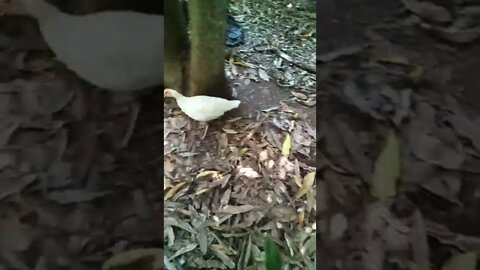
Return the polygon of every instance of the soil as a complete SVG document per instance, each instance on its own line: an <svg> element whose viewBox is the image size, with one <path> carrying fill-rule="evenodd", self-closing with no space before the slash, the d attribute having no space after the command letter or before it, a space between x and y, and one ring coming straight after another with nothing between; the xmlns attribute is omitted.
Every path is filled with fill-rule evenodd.
<svg viewBox="0 0 480 270"><path fill-rule="evenodd" d="M287 105L293 110L299 114L301 118L308 122L312 126L316 124L316 113L315 106L309 107L298 104L298 102L293 99L289 89L282 88L272 82L265 82L253 83L246 85L238 80L233 81L235 91L238 98L243 102L239 108L238 113L240 115L247 116L262 110L270 110L278 108L283 104Z"/></svg>

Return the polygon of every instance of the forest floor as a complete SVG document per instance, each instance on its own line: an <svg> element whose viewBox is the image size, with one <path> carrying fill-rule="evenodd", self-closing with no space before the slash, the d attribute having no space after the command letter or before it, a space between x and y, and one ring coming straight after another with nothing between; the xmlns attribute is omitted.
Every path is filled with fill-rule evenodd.
<svg viewBox="0 0 480 270"><path fill-rule="evenodd" d="M317 24L319 45L317 60L319 64L319 88L324 94L318 104L319 148L316 152L320 163L326 165L318 170L317 201L322 189L328 191L329 199L325 205L317 205L320 258L324 269L365 270L410 269L427 269L470 270L477 269L477 255L480 248L480 168L480 81L477 72L480 66L479 25L479 9L468 1L362 1L325 1Z"/></svg>
<svg viewBox="0 0 480 270"><path fill-rule="evenodd" d="M163 114L159 109L163 101L160 90L142 99L142 107L137 118L132 118L135 106L124 96L95 90L55 61L39 33L36 21L24 16L0 16L0 269L44 270L67 269L161 269L165 261L165 269L225 269L229 268L260 269L265 258L263 251L264 232L270 235L280 246L286 262L298 270L312 265L315 251L315 96L314 54L315 48L315 17L314 12L300 21L294 16L299 9L278 1L270 3L249 1L248 5L234 7L233 13L246 30L246 44L233 50L233 54L226 64L226 72L238 97L244 102L235 115L211 124L204 140L200 140L191 151L185 147L184 115L167 102ZM283 28L278 22L302 27ZM125 148L121 146L125 137L129 142ZM165 218L160 217L165 209Z"/></svg>
<svg viewBox="0 0 480 270"><path fill-rule="evenodd" d="M36 21L25 16L0 16L0 269L44 270L67 269L113 269L160 269L163 263L162 220L161 216L163 204L162 177L162 149L161 130L163 126L161 107L163 100L160 91L145 102L132 136L128 131L134 121L131 102L111 93L94 90L54 60L39 32ZM122 138L131 139L128 147L122 147Z"/></svg>
<svg viewBox="0 0 480 270"><path fill-rule="evenodd" d="M164 184L165 192L164 233L166 269L264 269L264 246L265 236L271 236L279 246L285 263L290 265L290 269L315 269L314 261L316 248L315 195L315 106L316 102L315 47L315 13L289 6L286 1L245 1L245 5L239 4L231 8L232 13L245 30L246 40L244 45L230 49L233 53L226 60L225 70L236 98L242 101L239 109L232 112L220 120L211 122L206 135L202 127L194 131L198 139L191 150L184 142L189 133L185 130L189 119L171 102L167 101L164 114L165 169ZM279 24L294 25L299 27L286 28Z"/></svg>

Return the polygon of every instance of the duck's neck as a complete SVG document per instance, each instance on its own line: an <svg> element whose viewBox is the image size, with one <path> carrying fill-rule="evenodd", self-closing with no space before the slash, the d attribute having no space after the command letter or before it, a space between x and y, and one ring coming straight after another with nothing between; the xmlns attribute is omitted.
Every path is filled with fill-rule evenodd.
<svg viewBox="0 0 480 270"><path fill-rule="evenodd" d="M171 91L171 96L175 98L177 100L181 100L185 98L185 96L184 96L178 92L176 91Z"/></svg>
<svg viewBox="0 0 480 270"><path fill-rule="evenodd" d="M63 13L58 8L52 4L49 3L44 0L17 0L15 1L19 1L21 5L25 12L36 18L36 19L40 21L44 21L48 19L49 18L57 16Z"/></svg>

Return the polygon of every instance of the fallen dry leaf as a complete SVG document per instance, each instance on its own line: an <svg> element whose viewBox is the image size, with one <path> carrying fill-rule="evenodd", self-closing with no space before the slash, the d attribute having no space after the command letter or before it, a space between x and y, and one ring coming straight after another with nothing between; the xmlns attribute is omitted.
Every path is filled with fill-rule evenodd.
<svg viewBox="0 0 480 270"><path fill-rule="evenodd" d="M451 21L452 17L448 10L442 6L436 5L431 2L427 1L406 0L402 0L406 8L414 13L418 14L418 15L427 20L438 22L442 23Z"/></svg>
<svg viewBox="0 0 480 270"><path fill-rule="evenodd" d="M222 177L220 173L217 171L203 171L196 175L197 180L199 178L200 178L211 175L213 179L214 178L220 178Z"/></svg>
<svg viewBox="0 0 480 270"><path fill-rule="evenodd" d="M242 205L240 206L228 205L224 207L218 212L229 214L233 214L232 215L244 213L251 211L256 208L255 206L251 205Z"/></svg>
<svg viewBox="0 0 480 270"><path fill-rule="evenodd" d="M177 184L170 189L168 191L164 196L164 200L168 200L174 196L180 188L184 186L187 183L183 182L181 182Z"/></svg>
<svg viewBox="0 0 480 270"><path fill-rule="evenodd" d="M12 218L8 219L0 219L0 251L10 251L14 252L21 251L25 251L29 247L33 240L34 236L34 230L29 226L21 223L15 219Z"/></svg>
<svg viewBox="0 0 480 270"><path fill-rule="evenodd" d="M443 265L442 270L473 270L477 269L477 257L476 253L472 252L468 252L470 253L465 253L452 256L447 262Z"/></svg>
<svg viewBox="0 0 480 270"><path fill-rule="evenodd" d="M65 204L78 203L83 202L90 201L101 198L108 195L112 193L111 191L92 191L84 189L72 189L70 190L56 191L50 192L46 195L46 199L54 201L60 204Z"/></svg>
<svg viewBox="0 0 480 270"><path fill-rule="evenodd" d="M152 269L160 269L162 263L163 265L163 249L153 248L147 248L145 249L134 249L121 252L113 256L103 263L102 268L104 270L115 269L123 266L127 266L141 259L148 257L154 257L155 259L154 264Z"/></svg>
<svg viewBox="0 0 480 270"><path fill-rule="evenodd" d="M305 194L311 191L315 181L315 177L316 173L315 172L311 172L304 176L301 187L300 188L295 196L296 198L300 198L301 197Z"/></svg>

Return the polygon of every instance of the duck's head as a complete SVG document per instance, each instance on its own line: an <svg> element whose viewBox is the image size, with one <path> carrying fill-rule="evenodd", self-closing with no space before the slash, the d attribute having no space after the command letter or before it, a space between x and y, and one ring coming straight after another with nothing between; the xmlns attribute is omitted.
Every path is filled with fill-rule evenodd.
<svg viewBox="0 0 480 270"><path fill-rule="evenodd" d="M29 15L33 17L38 20L44 20L55 15L62 14L58 8L54 5L50 3L45 0L0 0L2 6L2 9L6 9L8 15L9 14L25 15Z"/></svg>
<svg viewBox="0 0 480 270"><path fill-rule="evenodd" d="M164 97L171 97L176 98L180 96L182 95L177 91L169 88L168 89L167 87L164 91Z"/></svg>

